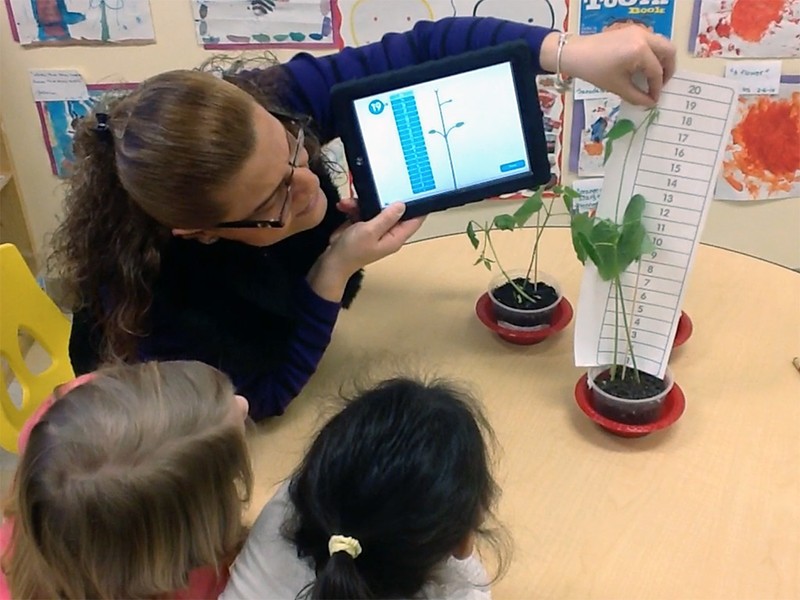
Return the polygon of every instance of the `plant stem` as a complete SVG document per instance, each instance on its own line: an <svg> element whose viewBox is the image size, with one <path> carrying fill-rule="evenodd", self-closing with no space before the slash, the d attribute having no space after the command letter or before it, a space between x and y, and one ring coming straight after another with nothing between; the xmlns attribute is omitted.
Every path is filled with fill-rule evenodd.
<svg viewBox="0 0 800 600"><path fill-rule="evenodd" d="M632 342L630 332L630 327L628 321L627 314L625 310L624 297L620 277L618 274L615 278L615 283L619 297L620 295L621 303L621 309L628 347L631 349L631 357L633 365L635 378L638 384L640 380L638 370L636 363L635 352L632 351ZM616 361L616 351L617 337L615 334L615 363ZM624 377L624 370L623 372L623 379Z"/></svg>
<svg viewBox="0 0 800 600"><path fill-rule="evenodd" d="M546 226L552 214L553 203L555 202L555 195L551 200L549 206L543 204L543 207L546 212L546 216L543 223L540 224L540 211L537 215L537 228L536 236L530 262L526 272L526 279L530 280L530 274L533 267L534 273L534 289L536 289L538 280L538 250L540 239Z"/></svg>
<svg viewBox="0 0 800 600"><path fill-rule="evenodd" d="M527 294L524 289L520 288L509 274L505 271L500 263L488 230L487 229L485 237L488 243L495 261L495 263L505 278L518 294L531 302L536 302L536 300Z"/></svg>
<svg viewBox="0 0 800 600"><path fill-rule="evenodd" d="M635 314L636 307L638 299L638 293L641 270L641 261L637 261L638 265L634 287L633 298L631 308L632 319ZM635 354L632 347L630 345L625 353L622 379L624 380L627 367L627 361L629 352L635 362ZM638 371L635 371L635 377L637 382L639 382L639 376Z"/></svg>

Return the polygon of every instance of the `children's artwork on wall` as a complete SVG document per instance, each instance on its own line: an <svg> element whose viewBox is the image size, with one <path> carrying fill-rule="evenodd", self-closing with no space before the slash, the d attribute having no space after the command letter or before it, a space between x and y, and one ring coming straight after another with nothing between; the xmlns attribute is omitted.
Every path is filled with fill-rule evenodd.
<svg viewBox="0 0 800 600"><path fill-rule="evenodd" d="M154 33L150 10L149 0L5 0L14 39L23 45L89 45L107 43L145 43L154 41Z"/></svg>
<svg viewBox="0 0 800 600"><path fill-rule="evenodd" d="M770 200L800 196L800 99L800 76L782 76L779 94L774 96L739 96L738 111L725 152L722 171L716 187L715 198L723 200Z"/></svg>
<svg viewBox="0 0 800 600"><path fill-rule="evenodd" d="M37 101L36 104L45 143L49 157L53 174L61 178L65 178L69 176L71 168L75 161L72 144L76 121L88 114L101 98L124 94L137 87L137 83L100 83L102 84L87 84L89 95L88 99L78 100L59 100Z"/></svg>
<svg viewBox="0 0 800 600"><path fill-rule="evenodd" d="M190 0L198 42L208 49L289 48L341 48L340 30L340 15L336 0Z"/></svg>
<svg viewBox="0 0 800 600"><path fill-rule="evenodd" d="M690 35L690 50L696 57L744 57L777 58L800 57L800 0L695 0L692 28Z"/></svg>
<svg viewBox="0 0 800 600"><path fill-rule="evenodd" d="M575 146L578 157L577 173L582 177L602 175L605 150L605 134L615 124L622 100L616 95L608 95L602 98L588 99L575 103L575 112L579 111L582 105L583 119L580 123L578 118L573 118L573 127L579 127L580 133L580 143Z"/></svg>
<svg viewBox="0 0 800 600"><path fill-rule="evenodd" d="M358 46L377 41L386 33L408 30L419 20L435 20L450 16L492 16L509 20L552 28L563 29L567 23L568 0L357 0L339 0L342 17L342 35L345 45Z"/></svg>

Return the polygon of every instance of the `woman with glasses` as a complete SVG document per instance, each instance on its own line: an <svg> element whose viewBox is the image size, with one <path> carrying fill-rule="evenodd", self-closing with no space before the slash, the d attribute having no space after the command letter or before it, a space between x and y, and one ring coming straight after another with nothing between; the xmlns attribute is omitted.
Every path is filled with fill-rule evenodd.
<svg viewBox="0 0 800 600"><path fill-rule="evenodd" d="M77 124L74 140L76 161L67 188L64 219L54 235L54 265L69 291L75 312L70 351L76 373L88 372L104 360L195 359L224 370L250 402L250 415L256 419L281 414L314 372L328 344L340 307L348 307L360 285L362 267L398 250L422 223L418 218L400 222L404 207L393 204L369 222L357 222L357 207L351 199L340 200L319 147L337 137L337 124L331 114L329 94L333 84L519 38L527 40L539 71L574 75L640 104L652 104L674 68L674 48L666 39L637 27L571 38L548 29L489 18L449 18L434 22L420 22L408 33L386 35L380 42L318 58L301 53L284 65L243 72L225 80L200 72L172 71L150 78L127 96L109 101ZM631 76L641 71L650 85L647 95L634 86Z"/></svg>

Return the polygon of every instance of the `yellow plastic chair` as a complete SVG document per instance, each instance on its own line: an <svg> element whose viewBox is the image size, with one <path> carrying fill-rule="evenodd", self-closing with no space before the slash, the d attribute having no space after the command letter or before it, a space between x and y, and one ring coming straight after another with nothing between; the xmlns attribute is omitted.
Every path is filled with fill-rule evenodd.
<svg viewBox="0 0 800 600"><path fill-rule="evenodd" d="M71 325L69 320L39 286L16 247L11 244L1 244L0 249L0 354L13 371L14 376L22 389L21 406L16 406L9 395L5 369L0 370L0 446L10 452L16 453L18 435L25 422L56 387L72 379L74 375L69 358L68 348ZM19 341L19 331L31 335L50 356L51 364L41 373L32 373L25 361Z"/></svg>

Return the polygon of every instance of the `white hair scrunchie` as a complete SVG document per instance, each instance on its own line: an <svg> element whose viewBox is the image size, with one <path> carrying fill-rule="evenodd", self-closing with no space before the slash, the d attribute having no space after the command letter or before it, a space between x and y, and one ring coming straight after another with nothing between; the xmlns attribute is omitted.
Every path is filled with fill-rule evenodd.
<svg viewBox="0 0 800 600"><path fill-rule="evenodd" d="M361 554L362 550L361 546L358 540L354 538L340 535L332 535L329 540L328 547L330 556L332 556L336 553L342 551L347 553L351 558L356 559Z"/></svg>

